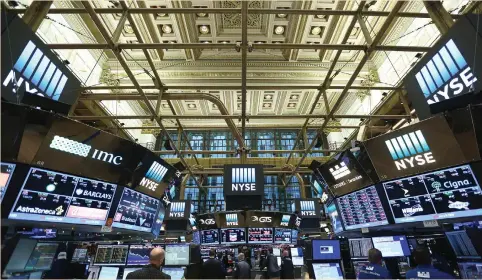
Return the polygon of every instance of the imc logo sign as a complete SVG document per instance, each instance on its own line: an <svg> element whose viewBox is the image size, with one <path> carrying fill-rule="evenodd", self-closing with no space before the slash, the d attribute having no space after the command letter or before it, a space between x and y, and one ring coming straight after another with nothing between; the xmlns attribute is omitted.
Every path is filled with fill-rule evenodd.
<svg viewBox="0 0 482 280"><path fill-rule="evenodd" d="M13 85L13 92L16 93L19 88L23 86L25 88L25 92L42 96L58 101L68 80L68 79L54 63L38 48L35 45L32 41L29 41L13 66L13 68L6 77L3 82L3 86Z"/></svg>
<svg viewBox="0 0 482 280"><path fill-rule="evenodd" d="M229 226L238 226L238 214L226 214L226 225Z"/></svg>
<svg viewBox="0 0 482 280"><path fill-rule="evenodd" d="M350 174L351 172L348 168L344 162L340 162L340 164L333 167L329 169L330 172L334 178L336 180L340 179Z"/></svg>
<svg viewBox="0 0 482 280"><path fill-rule="evenodd" d="M421 130L416 130L418 131L408 133L401 136L396 137L389 140L385 141L387 147L393 159L398 170L400 170L423 165L436 162L433 156L429 146L422 133Z"/></svg>
<svg viewBox="0 0 482 280"><path fill-rule="evenodd" d="M288 227L289 226L290 218L291 220L291 215L283 215L280 223L280 226L284 226Z"/></svg>
<svg viewBox="0 0 482 280"><path fill-rule="evenodd" d="M305 201L301 200L300 203L300 208L302 217L303 216L316 216L315 205L315 201Z"/></svg>
<svg viewBox="0 0 482 280"><path fill-rule="evenodd" d="M164 177L168 169L157 162L153 162L146 174L141 180L140 185L143 187L145 187L150 190L155 192L159 184Z"/></svg>
<svg viewBox="0 0 482 280"><path fill-rule="evenodd" d="M170 208L169 217L178 218L182 218L184 217L185 207L185 202L173 202L170 204Z"/></svg>
<svg viewBox="0 0 482 280"><path fill-rule="evenodd" d="M473 74L465 59L453 40L449 40L418 73L415 74L416 79L426 99L428 104L432 104L449 99L461 93L466 89L470 89L477 79Z"/></svg>
<svg viewBox="0 0 482 280"><path fill-rule="evenodd" d="M255 192L256 190L256 172L255 168L232 168L232 179L231 184L232 182L231 190L234 192L245 192L243 191Z"/></svg>
<svg viewBox="0 0 482 280"><path fill-rule="evenodd" d="M121 165L123 157L106 152L96 149L95 148L91 154L92 146L76 141L70 139L55 135L51 143L50 144L50 148L73 154L78 156L85 157L90 157L94 159L106 162L112 164L117 165Z"/></svg>

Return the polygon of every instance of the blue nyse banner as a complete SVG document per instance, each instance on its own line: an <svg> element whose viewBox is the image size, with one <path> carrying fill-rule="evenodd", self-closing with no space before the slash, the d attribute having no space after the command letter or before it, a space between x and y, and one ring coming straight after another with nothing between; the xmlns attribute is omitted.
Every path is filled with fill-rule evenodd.
<svg viewBox="0 0 482 280"><path fill-rule="evenodd" d="M224 176L224 196L237 195L259 195L264 196L264 180L263 165L225 165Z"/></svg>

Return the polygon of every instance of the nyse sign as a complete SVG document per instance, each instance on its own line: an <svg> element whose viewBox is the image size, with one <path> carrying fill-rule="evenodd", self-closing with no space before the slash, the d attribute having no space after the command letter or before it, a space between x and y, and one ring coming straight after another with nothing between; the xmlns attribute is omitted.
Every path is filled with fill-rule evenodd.
<svg viewBox="0 0 482 280"><path fill-rule="evenodd" d="M436 162L431 151L429 146L421 130L418 130L396 137L389 140L385 141L387 147L393 159L398 170L412 168L419 164L419 166Z"/></svg>

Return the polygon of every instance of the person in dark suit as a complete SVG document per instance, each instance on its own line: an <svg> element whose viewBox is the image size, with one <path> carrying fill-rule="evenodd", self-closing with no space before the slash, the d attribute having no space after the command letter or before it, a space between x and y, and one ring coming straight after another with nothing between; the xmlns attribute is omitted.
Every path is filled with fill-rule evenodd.
<svg viewBox="0 0 482 280"><path fill-rule="evenodd" d="M245 261L245 257L244 253L240 253L239 255L238 253L238 262L235 267L235 270L233 274L233 278L236 279L251 279L251 270L249 264Z"/></svg>
<svg viewBox="0 0 482 280"><path fill-rule="evenodd" d="M280 269L278 265L276 256L274 256L272 248L269 248L269 254L260 266L261 271L265 268L267 269L266 275L268 279L280 279Z"/></svg>
<svg viewBox="0 0 482 280"><path fill-rule="evenodd" d="M294 279L294 266L292 260L289 256L289 252L286 250L284 250L282 256L281 267L280 274L280 278L283 279Z"/></svg>
<svg viewBox="0 0 482 280"><path fill-rule="evenodd" d="M127 275L126 279L171 279L171 276L164 273L160 270L162 264L164 260L165 253L162 248L155 248L151 251L149 260L150 264L138 270L132 272Z"/></svg>
<svg viewBox="0 0 482 280"><path fill-rule="evenodd" d="M203 264L201 276L202 279L225 279L226 273L221 262L221 261L216 259L216 249L212 248L209 253L209 259L204 262Z"/></svg>

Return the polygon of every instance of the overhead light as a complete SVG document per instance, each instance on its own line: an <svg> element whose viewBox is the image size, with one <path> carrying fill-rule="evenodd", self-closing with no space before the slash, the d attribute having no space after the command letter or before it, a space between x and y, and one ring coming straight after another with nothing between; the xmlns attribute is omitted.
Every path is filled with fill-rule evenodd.
<svg viewBox="0 0 482 280"><path fill-rule="evenodd" d="M294 103L288 103L288 107L291 108L295 108L296 106L296 104Z"/></svg>
<svg viewBox="0 0 482 280"><path fill-rule="evenodd" d="M280 18L286 18L287 16L287 14L277 14L277 17Z"/></svg>
<svg viewBox="0 0 482 280"><path fill-rule="evenodd" d="M318 26L314 27L312 27L311 32L312 35L320 35L321 31L322 33L322 28Z"/></svg>
<svg viewBox="0 0 482 280"><path fill-rule="evenodd" d="M271 100L273 96L271 95L265 95L265 99L267 100Z"/></svg>
<svg viewBox="0 0 482 280"><path fill-rule="evenodd" d="M192 109L196 108L196 105L194 104L188 104L188 108Z"/></svg>
<svg viewBox="0 0 482 280"><path fill-rule="evenodd" d="M131 25L130 24L126 24L124 27L124 31L129 34L133 34L134 32L134 31Z"/></svg>
<svg viewBox="0 0 482 280"><path fill-rule="evenodd" d="M169 25L163 25L162 28L163 33L169 34L172 33L172 27Z"/></svg>
<svg viewBox="0 0 482 280"><path fill-rule="evenodd" d="M284 33L285 29L285 27L283 26L276 26L274 30L274 33L278 35L282 35Z"/></svg>
<svg viewBox="0 0 482 280"><path fill-rule="evenodd" d="M225 44L229 43L229 41L221 41L221 43Z"/></svg>
<svg viewBox="0 0 482 280"><path fill-rule="evenodd" d="M201 41L201 43L205 43L208 44L212 42L210 41Z"/></svg>
<svg viewBox="0 0 482 280"><path fill-rule="evenodd" d="M210 31L209 26L205 25L203 25L199 27L199 30L201 34L209 34Z"/></svg>
<svg viewBox="0 0 482 280"><path fill-rule="evenodd" d="M321 15L317 15L315 16L319 19L325 19L326 17L326 15L320 14Z"/></svg>
<svg viewBox="0 0 482 280"><path fill-rule="evenodd" d="M300 97L297 95L292 95L291 94L290 99L295 100L296 100Z"/></svg>
<svg viewBox="0 0 482 280"><path fill-rule="evenodd" d="M206 17L207 15L207 13L197 13L196 15L199 17Z"/></svg>
<svg viewBox="0 0 482 280"><path fill-rule="evenodd" d="M263 108L270 108L271 107L271 103L263 103Z"/></svg>

